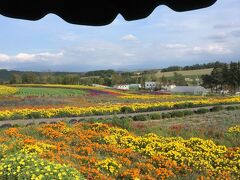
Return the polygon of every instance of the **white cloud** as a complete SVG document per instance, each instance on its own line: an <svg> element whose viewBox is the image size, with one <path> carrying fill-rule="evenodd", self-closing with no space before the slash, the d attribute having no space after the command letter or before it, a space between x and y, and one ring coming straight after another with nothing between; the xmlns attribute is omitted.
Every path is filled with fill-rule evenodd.
<svg viewBox="0 0 240 180"><path fill-rule="evenodd" d="M45 52L33 54L27 53L19 53L16 55L12 55L12 56L4 54L0 54L0 62L9 63L21 63L40 62L53 61L58 59L64 56L63 50L62 52L57 53L53 53Z"/></svg>
<svg viewBox="0 0 240 180"><path fill-rule="evenodd" d="M64 51L60 51L62 52L55 53L51 53L47 52L36 54L35 55L36 58L44 59L53 58L60 58L64 56Z"/></svg>
<svg viewBox="0 0 240 180"><path fill-rule="evenodd" d="M184 44L166 44L165 47L172 49L186 48L188 46Z"/></svg>
<svg viewBox="0 0 240 180"><path fill-rule="evenodd" d="M15 58L19 61L25 62L26 61L30 61L34 59L35 55L34 54L20 53L16 55Z"/></svg>
<svg viewBox="0 0 240 180"><path fill-rule="evenodd" d="M15 61L20 62L31 62L31 61L33 62L49 60L54 60L54 59L62 57L64 55L63 52L55 53L44 52L42 53L31 54L27 53L20 53L15 56L10 57L11 59L15 59Z"/></svg>
<svg viewBox="0 0 240 180"><path fill-rule="evenodd" d="M128 57L132 57L137 56L135 54L131 53L124 53L123 56Z"/></svg>
<svg viewBox="0 0 240 180"><path fill-rule="evenodd" d="M214 54L220 54L218 55L223 54L230 54L233 52L231 50L223 46L216 44L211 44L213 45L209 45L207 48L207 51Z"/></svg>
<svg viewBox="0 0 240 180"><path fill-rule="evenodd" d="M131 34L124 36L120 39L122 40L127 41L136 41L137 39L137 37Z"/></svg>
<svg viewBox="0 0 240 180"><path fill-rule="evenodd" d="M150 67L155 68L159 68L168 65L185 62L192 62L193 60L204 59L201 57L220 58L229 56L232 52L229 47L222 44L210 44L206 45L202 44L196 45L187 45L179 43L168 43L164 44L160 42L150 43L134 43L130 46L126 46L125 44L114 43L106 41L91 41L82 43L75 46L70 46L56 53L49 52L31 53L20 53L14 56L4 55L5 59L10 59L6 62L1 63L1 67L9 67L13 69L17 67L19 69L23 68L25 70L42 70L50 69L53 71L59 71L63 70L68 71L81 71L99 69L133 69L141 67L148 68Z"/></svg>
<svg viewBox="0 0 240 180"><path fill-rule="evenodd" d="M210 44L206 46L196 46L192 48L187 50L187 52L191 54L191 53L196 54L204 54L208 53L206 54L220 55L224 55L231 54L232 52L231 50L227 48L222 45L216 44Z"/></svg>
<svg viewBox="0 0 240 180"><path fill-rule="evenodd" d="M0 62L4 62L9 60L11 58L9 56L4 54L0 54Z"/></svg>

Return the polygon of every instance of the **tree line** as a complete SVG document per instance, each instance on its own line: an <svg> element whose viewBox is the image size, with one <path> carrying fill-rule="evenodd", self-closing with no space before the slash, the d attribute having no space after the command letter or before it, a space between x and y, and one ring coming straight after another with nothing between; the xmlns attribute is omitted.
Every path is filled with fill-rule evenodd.
<svg viewBox="0 0 240 180"><path fill-rule="evenodd" d="M8 83L13 84L77 84L86 85L99 84L108 86L112 86L118 84L140 83L141 82L141 78L132 76L132 74L130 73L122 73L105 71L105 72L102 71L98 73L76 74L70 74L72 73L64 74L58 74L49 72L43 73L28 72L20 73L12 73L10 79Z"/></svg>
<svg viewBox="0 0 240 180"><path fill-rule="evenodd" d="M202 64L193 64L195 65L180 67L182 66L169 66L171 67L161 69L161 72L170 72L175 71L190 70L206 69L212 68L219 67L220 67L226 63L222 63L218 61L215 61L217 62Z"/></svg>
<svg viewBox="0 0 240 180"><path fill-rule="evenodd" d="M133 72L119 72L109 69L111 70L104 70L92 71L84 73L55 72L26 72L14 71L0 70L0 82L3 78L3 83L20 84L79 84L86 85L99 84L109 86L113 86L119 84L140 84L144 85L145 81L151 81L156 82L161 85L171 84L175 84L179 86L189 85L185 80L185 76L184 76L179 73L175 72L173 77L157 77L155 72L151 71L144 71L139 73ZM239 62L231 62L230 64L217 62L213 62L215 63L210 63L201 65L195 64L197 65L182 67L186 70L188 68L207 68L211 67L214 69L210 75L204 75L200 78L202 78L202 84L204 87L212 89L212 91L230 90L233 92L239 91L240 81L240 67ZM198 85L198 82L194 82L190 85ZM168 68L171 69L171 67Z"/></svg>
<svg viewBox="0 0 240 180"><path fill-rule="evenodd" d="M12 84L72 84L79 85L77 84L86 85L99 84L108 86L112 86L122 84L139 84L143 85L147 81L152 81L162 85L175 83L177 85L186 85L185 79L183 75L176 73L174 73L174 75L171 79L171 80L163 76L164 77L157 77L154 72L154 74L149 72L148 74L143 74L136 76L133 73L129 72L118 72L110 73L92 74L90 75L96 75L94 76L89 76L77 74L56 74L50 72L46 73L45 73L23 72L25 73L14 73L11 75L9 83Z"/></svg>
<svg viewBox="0 0 240 180"><path fill-rule="evenodd" d="M215 67L210 75L206 75L202 76L203 84L204 87L209 88L213 91L217 92L225 90L231 90L229 91L236 93L234 92L240 91L240 61L236 62L232 62L229 64L225 63L220 66Z"/></svg>

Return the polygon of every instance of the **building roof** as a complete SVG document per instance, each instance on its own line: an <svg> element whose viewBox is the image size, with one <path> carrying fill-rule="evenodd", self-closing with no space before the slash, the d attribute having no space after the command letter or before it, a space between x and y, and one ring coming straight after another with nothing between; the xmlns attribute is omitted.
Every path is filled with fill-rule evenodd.
<svg viewBox="0 0 240 180"><path fill-rule="evenodd" d="M192 93L190 92L201 91L206 91L206 89L204 87L200 86L177 86L174 88L170 90L173 92L186 92L184 93L189 92Z"/></svg>
<svg viewBox="0 0 240 180"><path fill-rule="evenodd" d="M145 81L145 85L147 83L157 83L152 81L148 81L146 83Z"/></svg>

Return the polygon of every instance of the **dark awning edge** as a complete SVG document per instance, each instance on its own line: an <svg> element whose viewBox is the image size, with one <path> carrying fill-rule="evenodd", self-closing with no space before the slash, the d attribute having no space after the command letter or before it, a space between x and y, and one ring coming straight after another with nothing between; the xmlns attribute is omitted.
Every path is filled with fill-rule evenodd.
<svg viewBox="0 0 240 180"><path fill-rule="evenodd" d="M66 21L73 24L90 25L95 26L106 25L111 23L116 17L119 13L123 16L126 21L135 20L144 18L150 15L157 6L161 5L165 5L175 11L181 12L208 7L215 3L218 0L0 0L0 14L8 17L15 18L31 20L38 20L50 13L53 13L59 16Z"/></svg>

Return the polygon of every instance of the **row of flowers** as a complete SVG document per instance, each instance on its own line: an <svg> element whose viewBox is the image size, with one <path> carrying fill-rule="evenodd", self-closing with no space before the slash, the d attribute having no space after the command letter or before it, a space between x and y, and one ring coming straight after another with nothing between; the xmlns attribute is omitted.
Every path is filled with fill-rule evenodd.
<svg viewBox="0 0 240 180"><path fill-rule="evenodd" d="M144 94L136 94L126 93L123 95L119 96L120 98L125 99L134 99L151 100L159 100L166 101L173 100L175 101L185 99L203 99L205 98L201 96L181 95L160 95ZM205 99L207 99L206 97Z"/></svg>
<svg viewBox="0 0 240 180"><path fill-rule="evenodd" d="M81 123L70 126L64 123L54 124L30 127L16 128L11 128L0 133L0 177L7 179L14 176L15 172L28 177L27 171L40 179L47 179L48 175L52 173L53 177L57 176L70 177L75 177L80 180L82 174L88 179L150 179L164 179L178 176L179 177L192 176L192 175L225 179L240 179L240 147L230 148L216 145L213 141L194 138L187 140L180 138L161 137L154 134L148 134L144 136L137 136L123 129L109 126L110 125L96 123L94 124ZM55 174L60 170L61 174Z"/></svg>
<svg viewBox="0 0 240 180"><path fill-rule="evenodd" d="M118 113L133 112L155 111L165 109L183 108L201 106L221 104L227 104L240 103L240 97L228 97L230 98L209 99L195 100L191 100L171 102L140 103L120 104L105 105L89 107L72 107L50 108L19 108L8 110L0 110L0 120L17 119L43 118L64 117L74 117L90 115L101 115Z"/></svg>
<svg viewBox="0 0 240 180"><path fill-rule="evenodd" d="M0 85L0 96L5 96L12 95L18 92L18 89L15 87L11 87Z"/></svg>
<svg viewBox="0 0 240 180"><path fill-rule="evenodd" d="M235 125L237 126L231 127L228 129L228 133L235 134L239 134L240 136L240 125Z"/></svg>

